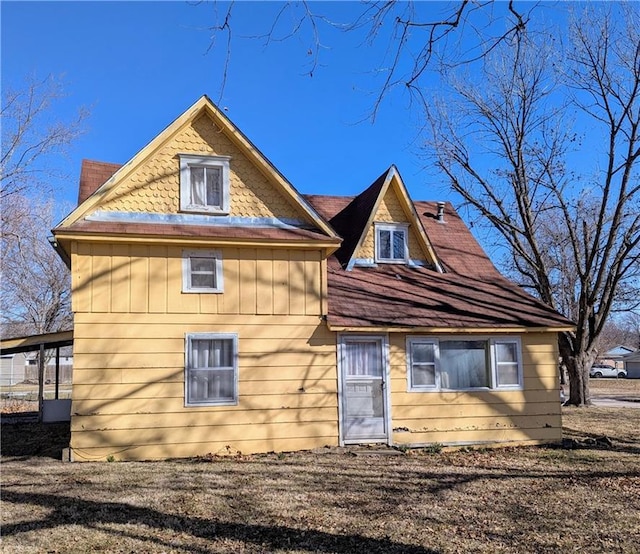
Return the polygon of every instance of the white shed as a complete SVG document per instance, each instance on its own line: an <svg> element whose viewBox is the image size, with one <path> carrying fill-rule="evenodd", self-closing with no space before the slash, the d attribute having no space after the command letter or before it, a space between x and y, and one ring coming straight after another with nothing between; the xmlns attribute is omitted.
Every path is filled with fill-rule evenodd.
<svg viewBox="0 0 640 554"><path fill-rule="evenodd" d="M13 386L25 380L25 369L26 357L24 353L15 353L11 354L3 354L0 358L0 386Z"/></svg>

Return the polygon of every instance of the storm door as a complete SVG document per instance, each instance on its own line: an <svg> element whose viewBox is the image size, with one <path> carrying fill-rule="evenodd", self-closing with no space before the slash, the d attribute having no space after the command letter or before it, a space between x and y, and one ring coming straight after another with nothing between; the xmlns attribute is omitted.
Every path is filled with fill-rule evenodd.
<svg viewBox="0 0 640 554"><path fill-rule="evenodd" d="M370 337L360 336L342 336L340 342L341 388L341 421L342 425L341 434L343 441L347 443L386 442L388 438L387 403L386 378L387 374L387 351L385 337L375 336Z"/></svg>

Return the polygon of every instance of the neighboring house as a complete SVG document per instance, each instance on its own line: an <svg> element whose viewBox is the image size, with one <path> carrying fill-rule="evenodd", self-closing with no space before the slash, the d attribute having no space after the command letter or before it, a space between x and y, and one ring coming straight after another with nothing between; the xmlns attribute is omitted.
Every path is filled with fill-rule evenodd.
<svg viewBox="0 0 640 554"><path fill-rule="evenodd" d="M640 350L639 350L631 354L626 355L624 358L624 366L627 372L627 378L635 378L640 379Z"/></svg>
<svg viewBox="0 0 640 554"><path fill-rule="evenodd" d="M74 460L151 459L215 454L287 451L360 443L381 443L400 446L540 443L561 439L556 333L573 328L573 324L501 276L449 204L412 201L396 167L390 168L356 197L302 196L236 127L204 96L123 166L84 161L81 176L79 206L54 231L57 249L71 267L75 322L73 393L70 453ZM340 179L327 167L326 180Z"/></svg>
<svg viewBox="0 0 640 554"><path fill-rule="evenodd" d="M634 352L633 349L622 345L618 345L604 353L601 357L598 358L598 363L600 363L613 366L617 369L624 369L625 365L624 361L624 357Z"/></svg>
<svg viewBox="0 0 640 554"><path fill-rule="evenodd" d="M4 355L0 356L0 386L12 386L22 382L25 380L25 370L26 358L23 353Z"/></svg>
<svg viewBox="0 0 640 554"><path fill-rule="evenodd" d="M57 361L58 373L58 379L60 383L71 383L72 379L73 363L73 356L65 355L60 355ZM26 356L25 380L37 382L38 378L38 361L36 353L31 353ZM46 362L44 375L45 383L55 382L56 378L56 361L55 354L51 353L46 359Z"/></svg>

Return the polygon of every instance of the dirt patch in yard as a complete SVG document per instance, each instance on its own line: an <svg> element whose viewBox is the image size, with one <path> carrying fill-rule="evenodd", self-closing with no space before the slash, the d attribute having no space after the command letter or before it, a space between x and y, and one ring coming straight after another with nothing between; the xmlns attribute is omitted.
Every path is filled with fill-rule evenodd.
<svg viewBox="0 0 640 554"><path fill-rule="evenodd" d="M393 456L364 455L356 449L321 449L315 452L157 462L64 464L47 456L64 443L64 426L41 426L25 436L26 428L2 432L2 549L7 552L166 552L185 553L234 552L341 553L554 552L637 552L640 536L640 438L627 422L636 411L620 409L570 409L564 412L570 435L581 441L601 432L609 437L612 447L475 449L453 452L414 451ZM23 446L8 445L22 438Z"/></svg>

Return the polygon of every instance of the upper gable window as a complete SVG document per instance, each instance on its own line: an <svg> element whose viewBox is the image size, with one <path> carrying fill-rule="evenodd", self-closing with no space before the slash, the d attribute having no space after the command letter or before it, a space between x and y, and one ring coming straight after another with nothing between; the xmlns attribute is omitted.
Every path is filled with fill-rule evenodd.
<svg viewBox="0 0 640 554"><path fill-rule="evenodd" d="M405 263L408 258L408 248L407 243L408 229L408 225L392 224L375 224L375 235L376 245L375 249L376 257L376 262L397 263Z"/></svg>
<svg viewBox="0 0 640 554"><path fill-rule="evenodd" d="M211 213L218 214L229 214L229 157L223 156L207 156L187 155L181 154L180 159L180 207L182 211Z"/></svg>

